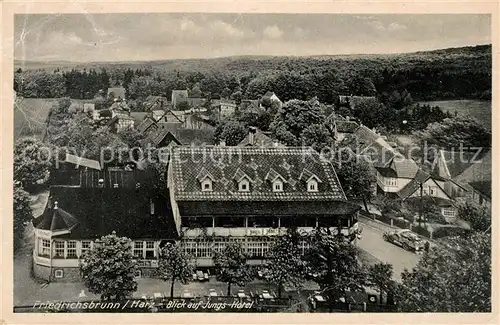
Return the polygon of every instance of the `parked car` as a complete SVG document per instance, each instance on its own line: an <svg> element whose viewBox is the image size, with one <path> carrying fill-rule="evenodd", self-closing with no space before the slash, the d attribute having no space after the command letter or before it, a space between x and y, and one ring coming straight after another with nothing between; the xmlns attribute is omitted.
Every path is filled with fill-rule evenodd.
<svg viewBox="0 0 500 325"><path fill-rule="evenodd" d="M408 229L398 230L389 232L385 232L383 235L384 240L390 242L403 248L409 251L413 251L417 253L422 253L424 249L425 244L421 237L414 233Z"/></svg>
<svg viewBox="0 0 500 325"><path fill-rule="evenodd" d="M197 273L196 274L197 280L202 282L204 281L208 281L209 279L208 273L206 273L200 270L199 270L195 272Z"/></svg>

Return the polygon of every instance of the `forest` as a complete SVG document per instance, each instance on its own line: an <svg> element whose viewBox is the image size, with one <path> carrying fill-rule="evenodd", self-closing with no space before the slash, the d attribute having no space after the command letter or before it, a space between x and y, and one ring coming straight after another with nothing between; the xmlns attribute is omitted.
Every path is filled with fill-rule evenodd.
<svg viewBox="0 0 500 325"><path fill-rule="evenodd" d="M99 90L114 86L124 86L134 110L141 110L141 102L150 95L170 97L172 89L188 89L191 97L232 98L238 101L243 98L257 99L269 90L274 91L284 102L291 99L308 100L316 96L321 103L334 104L339 95L377 96L382 102L393 96L406 92L411 93L413 100L491 99L492 57L491 45L475 46L406 54L305 57L235 57L201 60L178 60L143 62L70 64L53 65L40 63L33 65L28 62L15 64L14 87L18 95L28 98L50 98L69 97L75 99L93 99ZM36 65L37 69L25 69Z"/></svg>

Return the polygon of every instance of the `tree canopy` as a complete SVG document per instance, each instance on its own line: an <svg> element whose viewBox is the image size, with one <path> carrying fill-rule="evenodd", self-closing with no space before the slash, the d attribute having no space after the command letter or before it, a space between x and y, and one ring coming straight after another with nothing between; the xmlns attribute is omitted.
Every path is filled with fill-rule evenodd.
<svg viewBox="0 0 500 325"><path fill-rule="evenodd" d="M195 271L194 263L191 256L184 251L180 244L173 244L169 243L162 249L160 254L158 268L156 272L158 277L165 281L171 281L171 287L170 294L172 298L174 295L174 286L176 280L183 284L189 283L192 278L192 275Z"/></svg>
<svg viewBox="0 0 500 325"><path fill-rule="evenodd" d="M135 273L138 269L132 251L131 240L125 237L118 237L113 231L113 234L102 237L94 242L94 247L83 254L80 264L80 268L83 280L90 292L101 296L101 300L120 300L128 297L137 290L137 283L135 279Z"/></svg>
<svg viewBox="0 0 500 325"><path fill-rule="evenodd" d="M14 250L17 250L21 245L25 229L27 224L32 221L33 217L32 211L30 207L30 198L28 193L22 189L20 185L16 184L14 185L13 200L13 220L14 242Z"/></svg>
<svg viewBox="0 0 500 325"><path fill-rule="evenodd" d="M491 312L491 269L492 265L491 254L491 235L487 233L478 233L467 237L454 237L443 243L444 247L437 246L424 255L415 268L411 271L405 270L402 274L402 283L397 290L398 300L398 305L401 311L412 312Z"/></svg>
<svg viewBox="0 0 500 325"><path fill-rule="evenodd" d="M14 180L21 182L24 188L29 189L46 183L50 177L51 159L51 149L43 144L40 140L32 137L24 138L17 141L14 148Z"/></svg>
<svg viewBox="0 0 500 325"><path fill-rule="evenodd" d="M221 252L216 252L213 259L216 271L216 276L217 280L228 284L227 295L231 296L231 284L235 284L242 287L252 280L253 276L251 268L247 263L247 257L240 243L228 243Z"/></svg>

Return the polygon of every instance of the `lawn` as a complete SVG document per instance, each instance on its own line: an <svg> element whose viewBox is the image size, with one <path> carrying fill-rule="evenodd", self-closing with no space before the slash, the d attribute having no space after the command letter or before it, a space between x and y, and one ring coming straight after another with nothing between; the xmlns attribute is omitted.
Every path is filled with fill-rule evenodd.
<svg viewBox="0 0 500 325"><path fill-rule="evenodd" d="M14 108L14 141L23 136L34 136L41 139L43 136L45 128L45 123L52 106L56 101L55 99L24 98L18 98L18 99Z"/></svg>
<svg viewBox="0 0 500 325"><path fill-rule="evenodd" d="M421 102L418 104L428 104L432 106L438 106L445 111L454 112L458 112L458 114L462 114L476 119L486 127L491 130L492 128L492 101L468 100L450 100L448 101L439 101Z"/></svg>

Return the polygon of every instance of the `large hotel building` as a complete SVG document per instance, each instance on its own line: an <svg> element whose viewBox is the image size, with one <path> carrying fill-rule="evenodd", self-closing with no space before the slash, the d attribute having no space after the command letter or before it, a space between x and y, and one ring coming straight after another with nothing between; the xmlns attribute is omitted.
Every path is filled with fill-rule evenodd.
<svg viewBox="0 0 500 325"><path fill-rule="evenodd" d="M159 250L167 241L181 241L184 249L194 257L198 268L209 268L213 266L212 255L230 242L240 242L250 257L249 263L261 264L274 239L292 226L305 234L317 227L327 227L356 239L358 205L348 202L331 163L309 148L277 147L223 147L219 146L189 147L172 147L166 178L166 188L156 189L147 172L136 169L130 170L109 168L104 171L92 164L80 164L79 168L63 168L58 172L44 213L34 221L35 229L34 272L37 277L53 280L70 281L79 278L79 258L84 251L90 249L97 238L114 232L119 236L126 236L133 241L132 249L140 265L138 276L152 276L157 265ZM303 242L302 247L305 251L307 243Z"/></svg>

